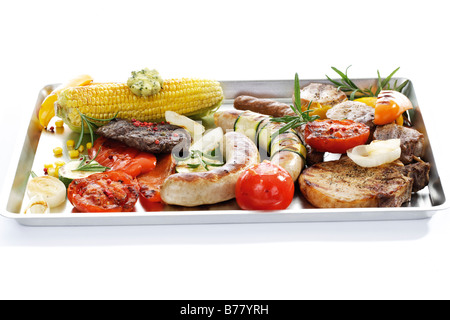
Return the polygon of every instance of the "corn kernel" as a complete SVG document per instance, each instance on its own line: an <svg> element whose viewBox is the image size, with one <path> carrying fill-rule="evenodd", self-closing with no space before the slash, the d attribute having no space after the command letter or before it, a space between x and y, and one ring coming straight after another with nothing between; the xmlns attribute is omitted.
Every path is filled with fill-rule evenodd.
<svg viewBox="0 0 450 320"><path fill-rule="evenodd" d="M65 162L63 161L57 161L56 160L55 165L57 168L60 167L64 166L65 164Z"/></svg>
<svg viewBox="0 0 450 320"><path fill-rule="evenodd" d="M57 177L55 176L57 176L56 171L56 169L54 168L49 168L48 171L47 170L49 176Z"/></svg>
<svg viewBox="0 0 450 320"><path fill-rule="evenodd" d="M58 128L62 128L64 124L63 120L58 120L56 121L55 122L55 126Z"/></svg>
<svg viewBox="0 0 450 320"><path fill-rule="evenodd" d="M84 146L83 145L79 145L81 146L76 150L80 151L78 152L81 153L84 151Z"/></svg>
<svg viewBox="0 0 450 320"><path fill-rule="evenodd" d="M63 153L63 149L61 147L57 147L53 149L53 152L55 156L61 156Z"/></svg>
<svg viewBox="0 0 450 320"><path fill-rule="evenodd" d="M86 145L86 149L88 150L92 148L92 143L90 142L89 141Z"/></svg>
<svg viewBox="0 0 450 320"><path fill-rule="evenodd" d="M79 151L77 150L70 150L69 153L70 158L75 159L73 158L78 158L79 156Z"/></svg>
<svg viewBox="0 0 450 320"><path fill-rule="evenodd" d="M44 164L44 168L48 169L53 168L54 168L54 165L52 164Z"/></svg>
<svg viewBox="0 0 450 320"><path fill-rule="evenodd" d="M73 140L67 140L66 144L68 148L73 148L75 143L75 141Z"/></svg>

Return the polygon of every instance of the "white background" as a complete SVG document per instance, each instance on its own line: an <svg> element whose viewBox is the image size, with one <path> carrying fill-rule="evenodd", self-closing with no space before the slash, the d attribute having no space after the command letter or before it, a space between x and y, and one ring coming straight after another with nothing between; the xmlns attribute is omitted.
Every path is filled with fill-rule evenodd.
<svg viewBox="0 0 450 320"><path fill-rule="evenodd" d="M291 79L297 71L301 78L324 78L325 74L332 75L331 65L343 70L351 64L350 77L374 77L378 68L384 77L400 65L398 76L410 78L414 83L442 178L446 182L449 175L446 160L449 110L448 83L450 50L448 44L449 21L447 1L265 1L114 1L3 1L0 5L0 125L1 135L0 180L14 165L10 160L11 151L24 142L15 140L15 133L24 130L40 89L47 84L62 82L78 74L89 73L98 81L124 81L132 70L146 67L158 69L164 77L194 76L221 80L242 79ZM0 298L5 299L433 299L450 299L450 211L446 209L428 220L373 222L111 227L24 227L12 220L0 216Z"/></svg>

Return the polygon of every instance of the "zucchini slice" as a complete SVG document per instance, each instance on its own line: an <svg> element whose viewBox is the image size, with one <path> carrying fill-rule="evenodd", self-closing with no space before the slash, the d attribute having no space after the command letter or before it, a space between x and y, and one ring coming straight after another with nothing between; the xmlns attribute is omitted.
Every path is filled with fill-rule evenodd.
<svg viewBox="0 0 450 320"><path fill-rule="evenodd" d="M302 154L302 152L298 150L289 148L286 148L278 150L272 154L270 159L274 159L272 158L277 154L281 152L290 152L294 153L298 155L306 162L306 158L304 154Z"/></svg>
<svg viewBox="0 0 450 320"><path fill-rule="evenodd" d="M288 132L283 133L276 136L272 138L271 147L271 154L273 154L279 150L285 148L293 148L299 150L301 150L302 146L301 140L300 139L296 133L292 131L288 131Z"/></svg>
<svg viewBox="0 0 450 320"><path fill-rule="evenodd" d="M239 115L235 122L234 127L234 132L238 132L243 134L253 141L255 141L256 135L259 127L262 121L267 120L268 116L259 114L249 111L245 111Z"/></svg>
<svg viewBox="0 0 450 320"><path fill-rule="evenodd" d="M266 151L268 156L270 156L271 152L272 139L273 139L279 135L279 131L282 127L282 125L278 123L272 122L271 123L270 119L262 125L257 135L257 144L258 148L262 148Z"/></svg>
<svg viewBox="0 0 450 320"><path fill-rule="evenodd" d="M97 173L99 172L89 171L73 171L79 166L81 161L79 160L75 160L67 163L61 167L59 168L58 172L59 176L59 180L61 180L67 188L71 182L75 179L77 179L84 178L93 174ZM92 164L97 164L97 162L92 160Z"/></svg>

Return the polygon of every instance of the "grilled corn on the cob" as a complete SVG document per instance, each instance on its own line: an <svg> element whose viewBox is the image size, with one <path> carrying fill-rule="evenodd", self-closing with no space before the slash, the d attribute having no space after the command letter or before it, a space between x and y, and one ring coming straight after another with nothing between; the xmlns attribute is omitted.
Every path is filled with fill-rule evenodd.
<svg viewBox="0 0 450 320"><path fill-rule="evenodd" d="M185 78L165 80L161 91L155 95L144 97L134 95L126 83L95 83L85 86L67 88L59 93L56 110L57 115L74 131L81 132L81 118L80 113L89 117L99 119L108 119L115 116L122 119L134 119L151 122L164 120L165 112L169 110L188 116L201 115L219 106L223 99L223 92L219 82L212 80L192 79ZM101 125L106 123L97 123Z"/></svg>
<svg viewBox="0 0 450 320"><path fill-rule="evenodd" d="M46 128L50 121L55 115L55 110L54 105L57 100L59 93L66 88L71 87L78 86L82 86L90 84L93 80L92 76L86 75L80 75L70 80L66 83L58 87L45 98L39 110L38 118L41 125Z"/></svg>

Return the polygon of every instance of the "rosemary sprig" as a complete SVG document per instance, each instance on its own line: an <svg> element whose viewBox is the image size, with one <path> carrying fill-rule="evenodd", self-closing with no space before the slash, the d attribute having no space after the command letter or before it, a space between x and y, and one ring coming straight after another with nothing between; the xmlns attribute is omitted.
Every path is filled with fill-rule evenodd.
<svg viewBox="0 0 450 320"><path fill-rule="evenodd" d="M77 168L72 171L86 171L99 172L103 172L110 169L109 167L103 166L101 165L97 162L95 160L100 152L101 148L101 146L96 153L95 157L91 160L87 157L89 156L83 155L81 158L80 163Z"/></svg>
<svg viewBox="0 0 450 320"><path fill-rule="evenodd" d="M91 117L88 116L82 113L77 109L78 114L79 113L81 120L81 131L80 136L75 147L75 150L79 148L82 142L85 130L84 124L85 122L87 126L90 134L91 139L91 143L94 144L94 133L98 126L95 122L108 122L112 120L116 119L118 112L116 113L114 117L107 119L99 119Z"/></svg>
<svg viewBox="0 0 450 320"><path fill-rule="evenodd" d="M377 70L377 89L373 91L373 85L368 88L359 88L348 76L348 69L352 66L348 66L345 73L334 67L330 67L340 76L341 80L335 80L326 75L327 79L332 83L339 89L343 91L348 95L350 100L354 100L357 96L360 97L377 97L381 90L392 90L400 92L404 89L409 82L409 80L407 80L398 86L398 80L395 81L393 87L391 87L390 82L392 78L395 74L400 68L395 69L390 75L383 80L381 76L379 70Z"/></svg>
<svg viewBox="0 0 450 320"><path fill-rule="evenodd" d="M312 101L310 101L307 107L306 111L302 111L301 107L300 84L298 75L296 72L295 76L294 87L294 99L295 101L294 106L290 105L291 108L296 115L291 116L291 115L275 118L273 118L269 121L280 123L287 123L283 127L274 134L275 135L281 134L291 129L294 129L307 123L318 119L320 117L316 115L312 116L309 114L314 111L310 109Z"/></svg>

